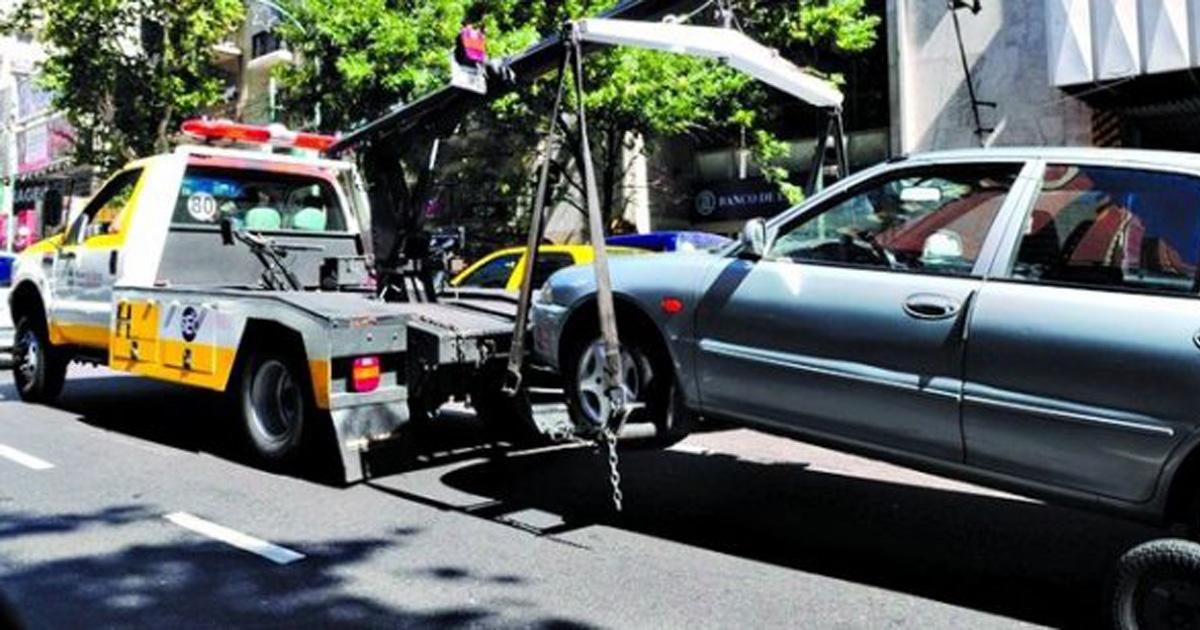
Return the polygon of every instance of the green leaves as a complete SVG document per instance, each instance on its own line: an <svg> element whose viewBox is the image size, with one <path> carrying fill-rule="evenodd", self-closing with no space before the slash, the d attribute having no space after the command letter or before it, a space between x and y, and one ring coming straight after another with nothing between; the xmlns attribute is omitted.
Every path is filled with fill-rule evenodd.
<svg viewBox="0 0 1200 630"><path fill-rule="evenodd" d="M54 106L64 112L77 131L76 160L111 169L134 157L167 150L169 139L183 119L221 102L224 82L214 65L213 46L234 32L244 16L241 0L25 0L0 18L0 28L6 31L33 31L46 46L49 54L42 67L42 85L53 92Z"/></svg>
<svg viewBox="0 0 1200 630"><path fill-rule="evenodd" d="M813 44L832 47L843 52L860 52L870 49L875 43L881 16L867 15L865 0L800 0L797 12L790 24L791 36L796 40Z"/></svg>

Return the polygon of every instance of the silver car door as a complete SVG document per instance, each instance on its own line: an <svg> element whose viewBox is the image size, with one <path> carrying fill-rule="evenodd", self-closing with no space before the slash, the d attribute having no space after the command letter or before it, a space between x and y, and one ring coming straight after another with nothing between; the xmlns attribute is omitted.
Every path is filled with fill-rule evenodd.
<svg viewBox="0 0 1200 630"><path fill-rule="evenodd" d="M1200 253L1200 179L1184 175L1100 166L1049 164L1034 204L1013 228L1009 255L997 259L996 274L980 292L969 328L963 420L967 462L976 466L1065 488L1130 501L1150 499L1160 471L1170 452L1196 424L1200 376L1200 304L1196 295L1196 268Z"/></svg>
<svg viewBox="0 0 1200 630"><path fill-rule="evenodd" d="M981 282L992 226L1011 196L1023 162L900 168L876 177L783 225L763 261L732 260L709 288L697 315L699 382L703 407L710 413L959 461L962 453L959 411L964 321Z"/></svg>

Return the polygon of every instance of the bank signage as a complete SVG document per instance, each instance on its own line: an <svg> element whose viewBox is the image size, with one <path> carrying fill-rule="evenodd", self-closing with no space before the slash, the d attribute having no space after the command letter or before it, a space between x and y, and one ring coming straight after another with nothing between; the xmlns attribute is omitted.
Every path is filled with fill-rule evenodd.
<svg viewBox="0 0 1200 630"><path fill-rule="evenodd" d="M701 187L694 198L693 218L694 222L705 222L746 219L772 215L788 208L788 202L775 185L762 179L741 180L711 183Z"/></svg>

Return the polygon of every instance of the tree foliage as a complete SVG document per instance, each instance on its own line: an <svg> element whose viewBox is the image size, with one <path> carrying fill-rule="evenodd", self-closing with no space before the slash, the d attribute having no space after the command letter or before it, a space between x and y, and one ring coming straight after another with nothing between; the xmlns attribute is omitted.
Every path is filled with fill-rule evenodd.
<svg viewBox="0 0 1200 630"><path fill-rule="evenodd" d="M5 32L32 32L46 47L48 55L41 67L42 86L52 92L54 107L62 111L76 130L76 161L111 168L137 156L166 150L181 121L221 102L225 85L215 64L213 47L235 31L244 17L242 0L24 0L0 20Z"/></svg>
<svg viewBox="0 0 1200 630"><path fill-rule="evenodd" d="M541 3L516 0L287 0L284 4L297 20L280 25L285 39L302 61L283 70L282 79L289 91L287 101L296 119L306 120L319 107L325 131L350 129L447 83L449 71L448 57L461 26L467 22L485 28L492 57L500 57L520 50L559 28L564 21L596 14L616 4L615 0L553 0ZM587 105L605 213L617 214L615 190L622 182L629 137L636 134L652 141L656 138L692 134L731 138L754 151L768 177L786 186L788 173L777 165L787 150L770 132L771 116L762 112L768 93L752 80L714 61L650 51L618 48L591 55L586 65ZM823 59L865 51L874 45L880 17L868 14L865 0L742 0L734 4L742 26L750 35L777 49L794 62L820 71ZM524 137L525 154L535 155L555 89L549 76L473 115L474 125ZM529 160L513 173L486 172L493 183L508 190L533 181ZM698 21L712 23L709 15L699 14Z"/></svg>

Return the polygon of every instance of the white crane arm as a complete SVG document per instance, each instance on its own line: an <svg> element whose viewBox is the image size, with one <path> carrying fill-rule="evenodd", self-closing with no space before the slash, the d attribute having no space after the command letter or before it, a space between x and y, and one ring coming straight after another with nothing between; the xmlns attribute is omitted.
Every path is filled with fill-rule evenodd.
<svg viewBox="0 0 1200 630"><path fill-rule="evenodd" d="M715 58L780 90L815 106L824 108L839 107L845 98L839 89L829 82L805 72L772 49L766 47L737 30L670 23L597 18L588 18L575 23L581 41L609 45L651 49L686 55Z"/></svg>

